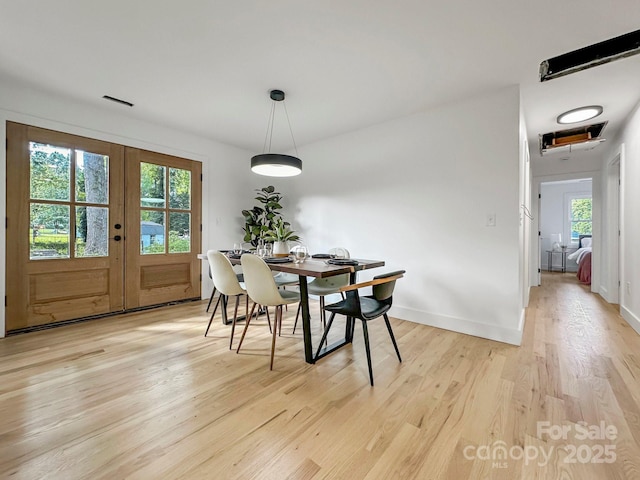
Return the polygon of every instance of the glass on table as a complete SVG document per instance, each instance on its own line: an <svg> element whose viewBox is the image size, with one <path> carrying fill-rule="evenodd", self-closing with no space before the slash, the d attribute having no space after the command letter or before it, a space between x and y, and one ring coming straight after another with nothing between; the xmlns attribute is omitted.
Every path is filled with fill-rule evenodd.
<svg viewBox="0 0 640 480"><path fill-rule="evenodd" d="M331 250L333 250L333 252L334 258L339 259L344 259L349 258L349 257L345 249L339 247Z"/></svg>
<svg viewBox="0 0 640 480"><path fill-rule="evenodd" d="M237 255L241 255L243 252L242 243L240 242L235 242L233 248L233 253Z"/></svg>
<svg viewBox="0 0 640 480"><path fill-rule="evenodd" d="M308 251L305 245L296 245L292 250L293 255L294 263L303 263L308 257Z"/></svg>
<svg viewBox="0 0 640 480"><path fill-rule="evenodd" d="M264 258L265 254L265 247L264 242L261 238L257 243L255 251L255 254L261 258Z"/></svg>

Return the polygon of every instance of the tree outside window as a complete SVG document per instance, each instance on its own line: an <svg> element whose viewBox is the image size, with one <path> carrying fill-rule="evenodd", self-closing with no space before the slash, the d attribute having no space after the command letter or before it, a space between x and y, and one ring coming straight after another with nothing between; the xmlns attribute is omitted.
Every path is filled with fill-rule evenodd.
<svg viewBox="0 0 640 480"><path fill-rule="evenodd" d="M570 201L570 213L569 211L570 221L571 239L572 243L577 243L580 235L592 235L592 197L586 197L584 198L571 198Z"/></svg>

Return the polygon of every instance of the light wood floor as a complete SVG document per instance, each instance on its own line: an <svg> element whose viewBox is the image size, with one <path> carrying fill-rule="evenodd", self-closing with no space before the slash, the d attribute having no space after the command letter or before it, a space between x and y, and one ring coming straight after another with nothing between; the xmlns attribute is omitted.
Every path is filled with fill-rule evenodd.
<svg viewBox="0 0 640 480"><path fill-rule="evenodd" d="M354 343L313 366L303 363L301 332L290 333L295 308L285 315L285 332L278 340L274 371L268 371L269 334L264 319L250 326L245 349L238 355L228 349L229 329L216 320L208 338L202 337L208 317L201 302L84 323L0 340L0 478L33 479L352 479L557 479L640 479L640 338L614 310L576 282L574 274L544 274L542 287L533 288L521 348L392 319L404 363L399 364L381 320L371 324L375 387L369 387L360 325ZM580 428L601 425L618 430L614 439L579 439ZM567 439L554 439L547 433L538 432L538 422L568 429ZM507 457L487 458L500 451L506 447ZM542 455L551 451L550 460L544 464ZM520 457L523 453L538 458L529 460Z"/></svg>

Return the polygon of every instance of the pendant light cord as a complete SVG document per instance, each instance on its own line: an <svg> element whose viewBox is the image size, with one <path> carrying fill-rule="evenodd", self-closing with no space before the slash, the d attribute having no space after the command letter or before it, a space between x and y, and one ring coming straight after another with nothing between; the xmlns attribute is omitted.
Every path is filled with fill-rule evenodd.
<svg viewBox="0 0 640 480"><path fill-rule="evenodd" d="M292 129L287 110L285 101L283 100L282 102L284 107L285 113L287 120L294 147L295 153L296 151L296 156L299 156L297 149L297 147L294 136L293 135Z"/></svg>
<svg viewBox="0 0 640 480"><path fill-rule="evenodd" d="M267 147L267 140L268 142L268 150L267 154L271 152L271 147L273 130L275 111L275 101L272 101L271 111L268 119L268 123L265 136L262 153L264 154Z"/></svg>
<svg viewBox="0 0 640 480"><path fill-rule="evenodd" d="M275 120L275 116L276 100L272 101L271 111L269 116L267 128L264 141L262 153L270 153L271 151L273 131L274 127ZM294 138L286 104L284 100L282 102L284 108L285 114L290 132L296 156L299 156L296 143ZM268 151L267 148L267 142L268 144Z"/></svg>

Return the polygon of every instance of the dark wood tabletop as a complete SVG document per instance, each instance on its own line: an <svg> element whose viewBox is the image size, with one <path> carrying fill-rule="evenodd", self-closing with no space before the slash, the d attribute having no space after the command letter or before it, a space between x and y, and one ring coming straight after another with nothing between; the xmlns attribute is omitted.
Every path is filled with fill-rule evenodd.
<svg viewBox="0 0 640 480"><path fill-rule="evenodd" d="M385 265L384 261L360 259L353 259L358 261L358 265L341 266L329 264L323 259L317 259L309 258L302 263L296 264L292 261L288 263L267 263L272 271L277 271L310 277L318 277L323 278L346 273L351 273L367 269L380 267ZM241 259L230 258L231 263L235 265L241 265Z"/></svg>

